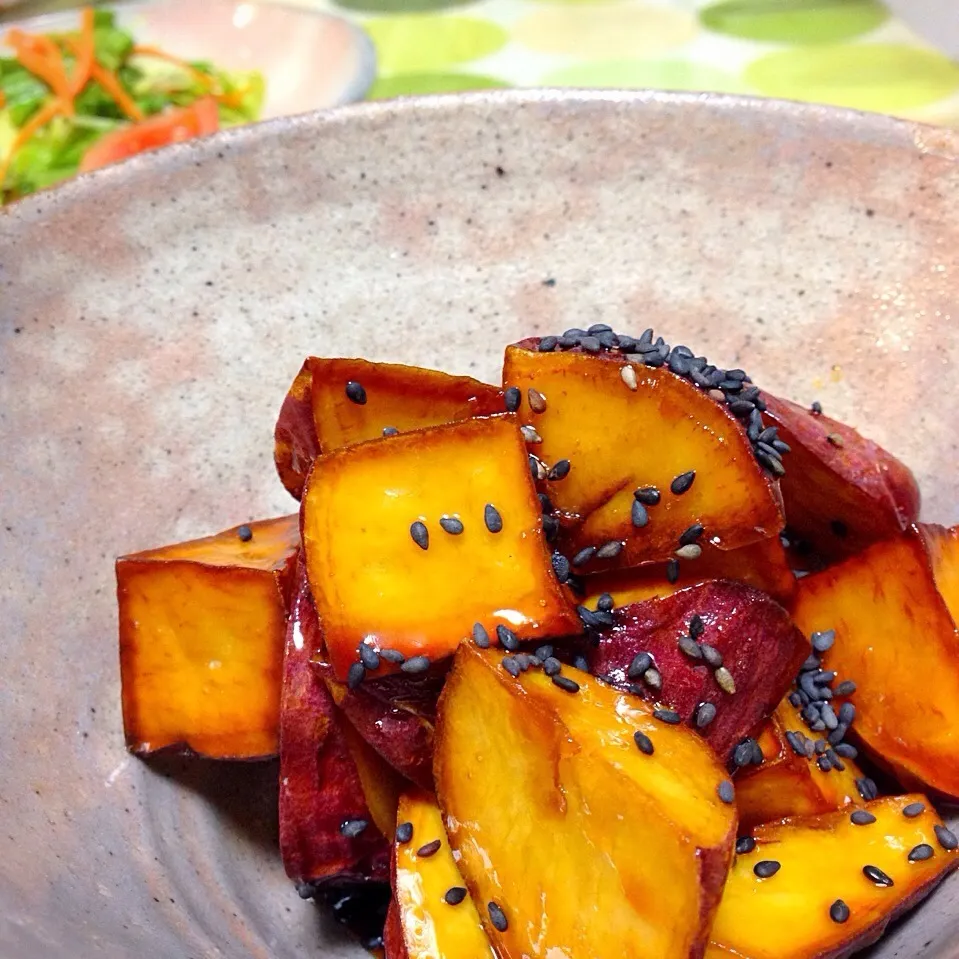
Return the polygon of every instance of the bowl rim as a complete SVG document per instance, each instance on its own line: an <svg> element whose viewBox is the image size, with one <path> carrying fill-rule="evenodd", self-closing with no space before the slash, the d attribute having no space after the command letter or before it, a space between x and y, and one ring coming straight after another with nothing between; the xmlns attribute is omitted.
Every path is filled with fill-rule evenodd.
<svg viewBox="0 0 959 959"><path fill-rule="evenodd" d="M123 162L75 177L61 184L0 207L0 234L41 220L54 209L82 202L102 189L117 187L130 189L157 170L171 172L209 160L225 149L249 151L290 129L311 128L326 130L357 121L377 124L408 121L421 113L483 107L491 109L538 105L558 108L599 103L640 107L654 104L743 116L779 115L840 140L870 142L927 153L959 162L959 130L883 114L802 101L710 92L542 87L502 89L411 96L392 99L353 102L324 109L247 124L131 157Z"/></svg>

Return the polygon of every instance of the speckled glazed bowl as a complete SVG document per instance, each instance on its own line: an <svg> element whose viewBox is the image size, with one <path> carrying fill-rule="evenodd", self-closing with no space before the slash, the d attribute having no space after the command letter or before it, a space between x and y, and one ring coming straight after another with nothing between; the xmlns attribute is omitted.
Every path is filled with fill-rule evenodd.
<svg viewBox="0 0 959 959"><path fill-rule="evenodd" d="M119 706L113 556L291 509L271 463L272 422L304 354L361 354L496 378L503 344L522 335L603 321L636 331L650 324L804 403L816 398L908 461L918 473L929 519L959 521L957 482L959 326L959 135L876 117L790 104L694 96L531 92L487 94L356 107L251 127L132 160L0 212L0 956L41 959L358 956L358 951L288 885L276 853L275 764L221 770L196 761L138 761L124 752ZM877 955L930 959L958 955L959 879L955 877L885 940Z"/></svg>

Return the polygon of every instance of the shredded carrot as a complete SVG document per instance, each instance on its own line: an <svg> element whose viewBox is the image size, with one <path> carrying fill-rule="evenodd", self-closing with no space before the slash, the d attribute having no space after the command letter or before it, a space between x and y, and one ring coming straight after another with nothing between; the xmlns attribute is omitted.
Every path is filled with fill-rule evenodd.
<svg viewBox="0 0 959 959"><path fill-rule="evenodd" d="M70 98L74 98L80 94L89 81L95 63L94 12L91 7L83 8L82 15L80 41L74 45L74 51L76 55L76 62L70 84Z"/></svg>
<svg viewBox="0 0 959 959"><path fill-rule="evenodd" d="M58 99L53 99L44 104L18 132L6 157L0 161L0 188L4 182L11 163L16 153L33 135L36 131L64 110L64 104Z"/></svg>
<svg viewBox="0 0 959 959"><path fill-rule="evenodd" d="M195 81L208 90L212 89L214 82L213 77L184 60L155 47L146 45L135 45L132 52L144 56L148 56L164 60L180 67L192 75Z"/></svg>
<svg viewBox="0 0 959 959"><path fill-rule="evenodd" d="M73 115L73 96L62 53L56 43L49 36L28 34L15 28L8 31L5 37L5 43L13 49L17 59L24 67L47 84L55 97L68 114Z"/></svg>
<svg viewBox="0 0 959 959"><path fill-rule="evenodd" d="M134 121L140 121L144 119L144 114L137 104L126 92L116 74L104 68L99 63L94 63L91 70L92 77L103 86L108 93L117 103L120 108Z"/></svg>

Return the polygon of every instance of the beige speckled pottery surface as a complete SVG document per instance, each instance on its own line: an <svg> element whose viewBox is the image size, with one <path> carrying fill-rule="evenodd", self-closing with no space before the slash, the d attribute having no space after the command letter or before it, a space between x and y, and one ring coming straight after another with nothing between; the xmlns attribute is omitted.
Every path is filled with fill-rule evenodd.
<svg viewBox="0 0 959 959"><path fill-rule="evenodd" d="M957 481L959 330L959 135L879 118L796 105L712 97L524 92L487 94L357 107L251 127L135 160L0 212L0 957L332 957L361 955L287 885L276 854L270 764L219 775L201 763L136 761L124 753L119 709L112 560L115 555L291 509L271 464L271 426L285 390L305 353L360 354L495 378L503 344L522 335L603 321L637 332L647 325L806 403L816 398L906 459L917 470L930 520L959 521ZM959 879L955 878L887 939L877 955L930 959L959 955Z"/></svg>

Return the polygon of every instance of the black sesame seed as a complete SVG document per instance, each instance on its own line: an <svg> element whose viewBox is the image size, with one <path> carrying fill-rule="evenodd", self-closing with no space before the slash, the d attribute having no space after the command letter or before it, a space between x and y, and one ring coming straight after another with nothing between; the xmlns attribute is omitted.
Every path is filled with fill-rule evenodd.
<svg viewBox="0 0 959 959"><path fill-rule="evenodd" d="M654 752L654 746L650 738L641 731L637 730L634 734L634 741L639 751L646 755L652 755Z"/></svg>
<svg viewBox="0 0 959 959"><path fill-rule="evenodd" d="M907 857L910 862L916 862L925 861L932 858L935 854L933 847L925 843L921 843L912 848Z"/></svg>
<svg viewBox="0 0 959 959"><path fill-rule="evenodd" d="M552 683L567 692L572 693L577 693L580 688L579 684L573 680L561 675L555 675L551 677Z"/></svg>
<svg viewBox="0 0 959 959"><path fill-rule="evenodd" d="M818 756L816 761L819 769L825 772L829 772L833 766L826 755L823 754Z"/></svg>
<svg viewBox="0 0 959 959"><path fill-rule="evenodd" d="M747 739L736 746L733 752L732 760L734 765L738 768L744 768L752 763L753 750L752 749L753 741Z"/></svg>
<svg viewBox="0 0 959 959"><path fill-rule="evenodd" d="M486 629L481 623L477 622L472 628L472 638L474 643L479 647L484 649L490 647L490 636Z"/></svg>
<svg viewBox="0 0 959 959"><path fill-rule="evenodd" d="M550 677L560 674L562 666L559 660L552 656L548 656L543 662L543 669L545 674Z"/></svg>
<svg viewBox="0 0 959 959"><path fill-rule="evenodd" d="M538 352L553 352L556 348L560 339L554 335L549 335L541 339L538 345ZM548 280L543 282L548 285L553 285L555 280L551 282Z"/></svg>
<svg viewBox="0 0 959 959"><path fill-rule="evenodd" d="M340 833L345 837L351 839L356 838L364 832L370 823L364 819L358 818L356 819L348 819L342 822L340 828Z"/></svg>
<svg viewBox="0 0 959 959"><path fill-rule="evenodd" d="M834 691L835 694L839 696L847 696L853 694L856 690L856 684L851 680L844 680L837 685Z"/></svg>
<svg viewBox="0 0 959 959"><path fill-rule="evenodd" d="M603 592L599 597L597 601L597 610L603 612L609 612L613 610L615 604L612 595L607 592Z"/></svg>
<svg viewBox="0 0 959 959"><path fill-rule="evenodd" d="M818 670L821 665L821 660L814 654L810 654L800 668L800 672L808 672Z"/></svg>
<svg viewBox="0 0 959 959"><path fill-rule="evenodd" d="M451 535L458 535L462 534L464 530L464 526L461 520L455 517L448 517L444 516L439 520L439 524L444 531Z"/></svg>
<svg viewBox="0 0 959 959"><path fill-rule="evenodd" d="M761 860L754 865L753 870L754 874L759 878L765 879L774 876L781 869L781 863L775 860Z"/></svg>
<svg viewBox="0 0 959 959"><path fill-rule="evenodd" d="M659 489L651 486L637 488L633 494L635 499L647 506L655 506L661 501L661 495Z"/></svg>
<svg viewBox="0 0 959 959"><path fill-rule="evenodd" d="M690 619L688 628L690 636L694 639L698 639L703 634L705 627L702 617L698 614L694 614Z"/></svg>
<svg viewBox="0 0 959 959"><path fill-rule="evenodd" d="M402 664L405 660L405 655L399 650L388 648L382 648L379 652L381 658L392 664Z"/></svg>
<svg viewBox="0 0 959 959"><path fill-rule="evenodd" d="M830 917L835 923L842 924L846 922L850 916L850 910L846 903L841 899L837 899L830 907L829 912Z"/></svg>
<svg viewBox="0 0 959 959"><path fill-rule="evenodd" d="M534 454L528 454L528 460L531 477L535 480L542 480L546 478L547 474L545 467L539 459Z"/></svg>
<svg viewBox="0 0 959 959"><path fill-rule="evenodd" d="M491 504L486 504L484 508L484 522L488 531L492 533L498 533L502 531L503 527L503 522L500 512Z"/></svg>
<svg viewBox="0 0 959 959"><path fill-rule="evenodd" d="M674 710L658 708L653 710L652 715L658 720L670 725L678 725L681 721L681 717L679 713Z"/></svg>
<svg viewBox="0 0 959 959"><path fill-rule="evenodd" d="M856 759L858 756L858 751L855 746L847 743L840 742L833 745L837 755L847 759Z"/></svg>
<svg viewBox="0 0 959 959"><path fill-rule="evenodd" d="M874 781L868 777L863 777L855 780L855 784L861 797L867 801L869 801L878 797L878 789Z"/></svg>
<svg viewBox="0 0 959 959"><path fill-rule="evenodd" d="M685 636L678 639L678 647L683 654L692 659L699 660L703 658L702 650L698 643L690 637Z"/></svg>
<svg viewBox="0 0 959 959"><path fill-rule="evenodd" d="M695 523L686 529L681 535L679 539L679 543L680 547L695 544L700 539L704 531L703 525L699 523Z"/></svg>
<svg viewBox="0 0 959 959"><path fill-rule="evenodd" d="M507 931L508 927L508 920L503 910L497 903L490 901L487 908L490 920L493 926L497 931L502 933Z"/></svg>
<svg viewBox="0 0 959 959"><path fill-rule="evenodd" d="M361 663L367 670L374 671L378 669L380 664L380 656L374 648L367 643L363 642L359 644L358 653Z"/></svg>
<svg viewBox="0 0 959 959"><path fill-rule="evenodd" d="M542 437L534 427L528 425L524 425L519 428L525 442L529 444L542 444Z"/></svg>
<svg viewBox="0 0 959 959"><path fill-rule="evenodd" d="M418 858L428 858L436 854L442 846L442 842L440 839L436 839L420 847L415 851Z"/></svg>
<svg viewBox="0 0 959 959"><path fill-rule="evenodd" d="M543 644L535 650L535 655L541 662L545 662L548 659L553 656L554 650L553 646L549 644Z"/></svg>
<svg viewBox="0 0 959 959"><path fill-rule="evenodd" d="M821 415L823 411L822 404L818 401L814 401L811 405L810 412L814 415Z"/></svg>
<svg viewBox="0 0 959 959"><path fill-rule="evenodd" d="M693 484L697 473L694 469L675 476L670 485L670 490L675 495L681 495L688 491Z"/></svg>
<svg viewBox="0 0 959 959"><path fill-rule="evenodd" d="M735 800L735 791L732 782L728 780L722 780L717 787L717 794L720 800L727 804L732 804Z"/></svg>
<svg viewBox="0 0 959 959"><path fill-rule="evenodd" d="M366 676L366 670L362 662L357 661L351 664L348 671L347 678L347 682L348 688L353 689L357 688Z"/></svg>
<svg viewBox="0 0 959 959"><path fill-rule="evenodd" d="M241 542L248 542L252 540L253 536L253 531L249 525L244 524L237 528L237 535Z"/></svg>
<svg viewBox="0 0 959 959"><path fill-rule="evenodd" d="M794 731L786 731L785 736L788 743L796 755L801 757L805 755L805 751L801 734Z"/></svg>
<svg viewBox="0 0 959 959"><path fill-rule="evenodd" d="M583 672L589 672L589 665L586 657L581 654L579 654L573 657L573 667Z"/></svg>
<svg viewBox="0 0 959 959"><path fill-rule="evenodd" d="M850 816L850 821L855 825L863 826L872 824L877 821L875 816L866 810L859 809L854 811Z"/></svg>
<svg viewBox="0 0 959 959"><path fill-rule="evenodd" d="M554 508L552 502L547 494L543 493L538 493L537 496L540 503L541 511L544 514L550 514L554 512Z"/></svg>
<svg viewBox="0 0 959 959"><path fill-rule="evenodd" d="M903 815L907 818L915 818L921 815L925 810L925 804L921 802L914 802L905 806L902 811Z"/></svg>
<svg viewBox="0 0 959 959"><path fill-rule="evenodd" d="M756 842L754 838L750 836L745 836L737 838L735 849L736 854L742 855L751 853L756 847Z"/></svg>
<svg viewBox="0 0 959 959"><path fill-rule="evenodd" d="M596 557L600 559L612 559L618 556L622 551L624 547L624 543L620 540L611 540L600 546L596 551Z"/></svg>
<svg viewBox="0 0 959 959"><path fill-rule="evenodd" d="M634 500L631 509L631 521L634 527L639 528L645 527L648 523L649 519L647 510L643 503L638 500Z"/></svg>
<svg viewBox="0 0 959 959"><path fill-rule="evenodd" d="M828 734L827 738L830 745L835 746L840 744L844 738L848 730L848 724L840 722L837 727Z"/></svg>
<svg viewBox="0 0 959 959"><path fill-rule="evenodd" d="M534 413L543 413L547 407L546 397L540 392L531 387L527 391L527 398L529 406Z"/></svg>
<svg viewBox="0 0 959 959"><path fill-rule="evenodd" d="M570 575L570 562L564 555L558 552L553 552L551 558L551 564L557 579L561 584L566 583Z"/></svg>
<svg viewBox="0 0 959 959"><path fill-rule="evenodd" d="M555 463L548 473L549 480L554 481L563 480L569 473L572 465L568 459L561 459Z"/></svg>
<svg viewBox="0 0 959 959"><path fill-rule="evenodd" d="M670 558L666 564L666 575L667 581L671 584L675 584L679 578L680 570L679 560L675 558Z"/></svg>
<svg viewBox="0 0 959 959"><path fill-rule="evenodd" d="M712 668L717 669L723 665L723 657L721 653L712 646L701 642L700 647L704 661Z"/></svg>
<svg viewBox="0 0 959 959"><path fill-rule="evenodd" d="M580 338L579 344L584 351L591 353L596 353L600 352L601 344L597 337L589 335Z"/></svg>
<svg viewBox="0 0 959 959"><path fill-rule="evenodd" d="M573 567L578 567L586 564L597 554L597 548L593 546L587 546L577 552L573 557L571 563Z"/></svg>
<svg viewBox="0 0 959 959"><path fill-rule="evenodd" d="M346 384L345 389L345 393L348 399L354 403L360 405L365 405L367 401L367 395L365 389L359 382L350 380Z"/></svg>
<svg viewBox="0 0 959 959"><path fill-rule="evenodd" d="M505 625L499 624L496 628L497 639L502 647L512 652L519 649L520 643L515 633Z"/></svg>
<svg viewBox="0 0 959 959"><path fill-rule="evenodd" d="M425 524L420 521L416 521L410 525L410 535L414 542L423 550L427 550L429 546L429 533Z"/></svg>
<svg viewBox="0 0 959 959"><path fill-rule="evenodd" d="M424 672L430 668L430 661L428 657L424 655L417 655L406 660L400 667L403 672L410 674L418 674Z"/></svg>
<svg viewBox="0 0 959 959"><path fill-rule="evenodd" d="M753 402L740 398L730 399L728 404L730 411L736 416L741 418L749 415L755 407Z"/></svg>
<svg viewBox="0 0 959 959"><path fill-rule="evenodd" d="M522 398L521 390L514 386L506 389L504 395L504 399L505 407L508 412L516 412L519 408Z"/></svg>
<svg viewBox="0 0 959 959"><path fill-rule="evenodd" d="M953 832L945 826L937 824L934 829L937 839L942 848L948 851L956 850L959 846L959 841Z"/></svg>
<svg viewBox="0 0 959 959"><path fill-rule="evenodd" d="M820 717L827 729L832 730L837 729L839 723L834 711L828 702L821 705L820 710Z"/></svg>
<svg viewBox="0 0 959 959"><path fill-rule="evenodd" d="M812 633L811 643L814 650L818 653L823 653L829 650L832 646L835 640L836 636L835 630L829 630Z"/></svg>
<svg viewBox="0 0 959 959"><path fill-rule="evenodd" d="M612 332L612 327L607 324L602 323L598 323L590 326L586 332L590 335L598 336L599 334Z"/></svg>
<svg viewBox="0 0 959 959"><path fill-rule="evenodd" d="M699 704L694 715L694 721L697 728L702 729L706 727L715 719L717 712L715 705L711 703L705 702Z"/></svg>
<svg viewBox="0 0 959 959"><path fill-rule="evenodd" d="M575 609L584 627L595 629L601 628L603 624L598 614L582 605L577 605Z"/></svg>
<svg viewBox="0 0 959 959"><path fill-rule="evenodd" d="M878 867L868 864L862 867L862 871L864 876L878 886L887 887L892 887L894 883L891 877L890 877Z"/></svg>
<svg viewBox="0 0 959 959"><path fill-rule="evenodd" d="M447 890L443 897L446 904L453 906L458 905L464 901L467 895L467 888L460 886L453 886Z"/></svg>
<svg viewBox="0 0 959 959"><path fill-rule="evenodd" d="M632 679L636 679L642 676L648 670L653 666L653 657L647 652L641 652L635 655L627 670L627 678Z"/></svg>
<svg viewBox="0 0 959 959"><path fill-rule="evenodd" d="M847 724L847 726L853 722L856 714L856 710L854 704L850 702L844 702L839 709L838 717L841 723Z"/></svg>
<svg viewBox="0 0 959 959"><path fill-rule="evenodd" d="M523 671L522 667L517 659L511 656L506 656L501 660L501 664L508 673L515 678L519 676Z"/></svg>
<svg viewBox="0 0 959 959"><path fill-rule="evenodd" d="M412 839L413 833L413 826L411 822L405 822L397 825L395 832L395 837L398 844L406 844Z"/></svg>

